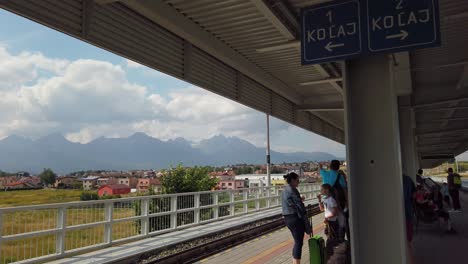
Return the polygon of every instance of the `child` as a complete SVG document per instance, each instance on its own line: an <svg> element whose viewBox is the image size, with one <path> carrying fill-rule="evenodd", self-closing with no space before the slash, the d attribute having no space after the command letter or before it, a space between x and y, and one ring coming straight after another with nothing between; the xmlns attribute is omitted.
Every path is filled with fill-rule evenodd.
<svg viewBox="0 0 468 264"><path fill-rule="evenodd" d="M340 226L338 222L339 211L337 203L335 199L331 195L331 186L328 184L323 184L321 188L321 193L318 197L320 209L321 211L325 212L325 221L324 221L327 226L326 233L329 239L335 239L339 240L341 236L340 231Z"/></svg>

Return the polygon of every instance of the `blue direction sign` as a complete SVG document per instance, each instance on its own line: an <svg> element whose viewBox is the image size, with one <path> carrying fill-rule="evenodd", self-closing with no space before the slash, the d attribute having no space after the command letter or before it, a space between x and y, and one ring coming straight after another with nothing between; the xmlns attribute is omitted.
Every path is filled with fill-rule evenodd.
<svg viewBox="0 0 468 264"><path fill-rule="evenodd" d="M392 52L408 50L414 48L420 48L440 45L438 0L389 0L383 1L371 0L367 0L366 6L367 20L368 48L370 53L379 52Z"/></svg>
<svg viewBox="0 0 468 264"><path fill-rule="evenodd" d="M308 8L302 10L302 31L301 42L302 64L313 64L328 61L340 60L351 56L360 54L362 51L360 7L360 2L356 0L320 5Z"/></svg>

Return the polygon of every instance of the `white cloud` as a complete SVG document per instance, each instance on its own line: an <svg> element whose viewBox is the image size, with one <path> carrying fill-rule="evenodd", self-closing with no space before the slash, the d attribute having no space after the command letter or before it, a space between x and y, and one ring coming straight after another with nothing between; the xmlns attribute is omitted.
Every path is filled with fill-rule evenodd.
<svg viewBox="0 0 468 264"><path fill-rule="evenodd" d="M147 77L158 78L167 76L167 75L163 73L156 70L150 68L146 66L128 59L125 59L125 63L126 67L130 69L139 70L143 75Z"/></svg>
<svg viewBox="0 0 468 264"><path fill-rule="evenodd" d="M126 66L129 68L144 68L145 66L143 65L128 59L124 60L126 61Z"/></svg>
<svg viewBox="0 0 468 264"><path fill-rule="evenodd" d="M41 53L35 53L23 52L15 56L10 55L5 47L0 46L0 91L7 91L21 86L27 83L35 80L40 76L41 72L51 74L60 75L69 63L67 60L52 59L44 57Z"/></svg>
<svg viewBox="0 0 468 264"><path fill-rule="evenodd" d="M144 132L150 135L164 140L183 137L194 142L220 134L244 138L257 145L265 146L266 134L266 126L265 115L230 100L193 86L173 92L166 96L150 92L147 87L130 82L127 77L126 69L130 68L154 71L141 65L128 60L126 66L95 60L82 60L70 61L48 58L39 53L30 53L24 52L14 56L5 49L0 47L0 120L0 138L13 134L18 134L31 137L37 137L57 132L65 134L68 139L77 142L86 143L98 137L125 137L137 132ZM274 119L271 123L272 138L282 136L292 126ZM299 150L301 146L282 144L275 147L287 150Z"/></svg>

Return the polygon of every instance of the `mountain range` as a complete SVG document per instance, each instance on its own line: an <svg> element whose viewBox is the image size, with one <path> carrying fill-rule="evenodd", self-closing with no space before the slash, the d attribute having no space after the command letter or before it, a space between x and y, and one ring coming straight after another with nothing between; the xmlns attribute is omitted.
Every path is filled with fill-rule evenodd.
<svg viewBox="0 0 468 264"><path fill-rule="evenodd" d="M53 134L34 140L29 139L14 135L8 137L0 141L0 170L12 172L19 171L27 171L38 174L43 168L51 168L60 174L83 170L103 169L108 170L154 169L162 169L181 163L186 166L203 165L219 166L233 164L265 164L265 148L257 147L249 142L236 137L227 137L220 135L201 141L195 144L183 138L164 141L149 136L143 133L136 133L126 138L110 138L100 137L86 144L70 142L62 134ZM320 161L334 159L333 155L323 152L304 152L284 153L271 151L272 163L314 161Z"/></svg>

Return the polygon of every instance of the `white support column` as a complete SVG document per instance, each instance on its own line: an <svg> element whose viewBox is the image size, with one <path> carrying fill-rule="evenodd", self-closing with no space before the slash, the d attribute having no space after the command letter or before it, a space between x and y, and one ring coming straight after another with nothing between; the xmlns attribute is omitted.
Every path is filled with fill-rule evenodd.
<svg viewBox="0 0 468 264"><path fill-rule="evenodd" d="M415 144L414 127L413 129L414 121L414 114L412 108L399 108L399 123L401 151L402 171L407 175L411 177L415 181L418 168L415 152L416 147Z"/></svg>
<svg viewBox="0 0 468 264"><path fill-rule="evenodd" d="M345 109L346 133L349 179L351 241L353 263L366 264L372 264L379 263L383 264L406 263L406 242L402 187L402 174L400 160L400 153L397 104L392 82L391 70L389 58L385 55L381 56L366 57L346 62Z"/></svg>

